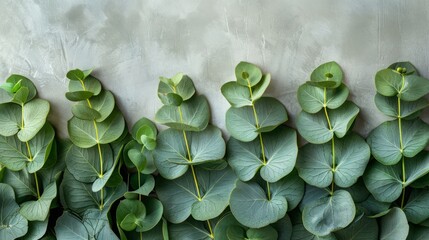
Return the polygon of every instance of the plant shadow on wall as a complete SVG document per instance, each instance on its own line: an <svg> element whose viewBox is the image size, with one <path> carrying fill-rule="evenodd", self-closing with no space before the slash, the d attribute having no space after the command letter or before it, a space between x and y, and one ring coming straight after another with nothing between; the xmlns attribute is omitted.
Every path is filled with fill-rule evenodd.
<svg viewBox="0 0 429 240"><path fill-rule="evenodd" d="M69 140L56 140L54 128L46 121L50 108L48 102L38 98L35 86L28 78L12 74L0 88L0 239L147 239L262 240L335 239L339 240L358 239L426 239L429 232L429 154L424 149L429 141L429 126L420 119L420 114L429 104L424 97L429 91L429 80L421 77L410 62L398 62L376 73L375 79L376 95L374 100L378 109L393 120L382 123L370 133L366 141L351 130L360 109L348 99L349 91L343 81L343 72L336 62L323 63L311 73L310 80L298 88L298 101L303 110L297 117L297 130L308 143L298 149L296 131L284 124L288 119L287 111L281 102L264 94L271 81L271 74L265 74L254 64L242 62L235 67L235 80L224 84L220 90L231 106L226 115L226 128L231 136L226 144L220 129L210 123L210 109L206 97L197 94L192 79L180 73L170 78L160 77L158 96L163 104L156 114L155 121L168 127L159 133L154 122L143 117L129 129L111 91L103 89L101 82L87 71L76 69L66 73L69 81L66 98L75 103L71 108L73 116L68 122Z"/></svg>

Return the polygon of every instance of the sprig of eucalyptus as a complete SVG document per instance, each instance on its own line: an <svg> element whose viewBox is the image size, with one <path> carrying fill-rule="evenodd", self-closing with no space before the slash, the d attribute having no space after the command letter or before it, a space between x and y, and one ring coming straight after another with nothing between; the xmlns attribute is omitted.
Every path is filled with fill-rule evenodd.
<svg viewBox="0 0 429 240"><path fill-rule="evenodd" d="M282 103L275 98L262 96L270 83L270 74L262 74L261 70L255 65L247 62L240 62L235 69L236 81L227 82L222 87L222 93L231 105L226 114L226 126L231 136L227 144L227 160L241 181L238 182L231 195L230 206L232 214L221 219L218 231L223 232L224 239L233 239L238 236L250 238L255 235L268 233L272 240L287 226L284 222L290 222L286 213L296 207L302 198L304 190L304 184L294 169L298 149L296 132L292 129L282 125L288 118L286 110ZM239 227L230 227L221 225L225 222L236 222Z"/></svg>
<svg viewBox="0 0 429 240"><path fill-rule="evenodd" d="M370 157L370 151L369 147L362 137L349 131L359 111L358 107L347 99L349 92L348 88L342 83L343 73L339 65L335 62L328 62L317 67L312 73L309 81L299 87L298 92L298 99L303 111L298 115L297 122L298 131L309 143L301 148L298 155L297 166L299 175L307 184L305 197L301 204L302 216L302 224L294 225L294 238L298 238L308 234L304 229L313 235L319 236L334 237L333 232L345 228L352 223L355 218L356 212L355 202L357 197L366 193L358 192L353 197L353 186L363 174ZM350 188L349 192L341 188ZM357 221L363 216L358 215Z"/></svg>
<svg viewBox="0 0 429 240"><path fill-rule="evenodd" d="M121 200L116 211L116 220L118 229L122 240L127 239L154 239L156 234L158 238L168 239L168 234L166 230L166 221L160 222L163 212L163 207L160 201L150 195L154 189L155 185L155 181L152 175L156 170L153 161L152 151L156 148L156 144L157 128L153 122L146 118L142 118L135 123L131 130L132 139L125 145L123 158L128 170L128 179L129 191L124 194L125 199ZM157 228L158 224L162 229Z"/></svg>
<svg viewBox="0 0 429 240"><path fill-rule="evenodd" d="M214 239L214 219L220 215L229 205L229 196L235 185L236 177L223 159L225 152L225 143L220 130L216 127L209 124L210 114L208 102L204 96L195 94L195 88L191 79L187 76L180 73L170 78L161 77L158 88L158 96L164 105L157 111L155 118L157 122L171 127L159 133L157 140L157 146L154 153L155 164L162 178L157 179L156 192L164 207L164 215L167 220L174 224L169 227L171 239L177 239L192 238L193 234L202 234L201 239ZM190 229L185 232L181 229Z"/></svg>
<svg viewBox="0 0 429 240"><path fill-rule="evenodd" d="M0 186L1 198L0 211L2 215L0 225L5 227L0 227L0 239L14 239L18 237L30 238L39 238L45 235L48 225L48 219L52 203L57 195L57 181L62 170L57 164L56 153L55 130L46 120L51 106L48 101L38 98L36 88L30 80L20 75L12 75L0 87L0 160L1 170L3 178Z"/></svg>
<svg viewBox="0 0 429 240"><path fill-rule="evenodd" d="M67 77L70 81L68 86L69 90L66 94L67 99L76 103L72 107L73 116L68 122L68 131L72 144L66 145L66 163L67 167L61 187L65 207L80 217L83 221L75 221L67 211L58 221L57 226L61 223L66 225L71 224L76 227L84 225L89 221L97 221L97 228L83 233L81 234L98 238L111 232L108 219L108 213L112 204L126 192L126 186L122 179L111 176L116 176L118 165L121 161L123 145L123 140L128 134L122 114L115 105L115 100L111 92L103 89L99 80L91 75L91 70L84 71L76 69L68 72ZM56 227L56 234L65 237L69 234L66 229ZM118 239L113 234L109 239ZM92 218L98 216L96 220Z"/></svg>
<svg viewBox="0 0 429 240"><path fill-rule="evenodd" d="M382 221L397 222L402 224L387 226L386 232L395 230L396 239L406 239L409 232L409 224L414 230L421 229L429 219L429 213L426 209L429 202L428 178L424 176L429 172L429 153L424 150L429 141L429 125L422 121L419 117L423 109L429 105L427 100L423 98L429 91L429 80L420 76L414 66L408 62L397 62L382 70L378 71L375 77L375 84L377 91L374 101L377 107L384 114L395 119L381 124L370 133L367 141L371 148L372 154L376 160L368 169L364 177L365 185L371 193L378 201L390 203L391 209L380 213L376 216L384 216Z"/></svg>

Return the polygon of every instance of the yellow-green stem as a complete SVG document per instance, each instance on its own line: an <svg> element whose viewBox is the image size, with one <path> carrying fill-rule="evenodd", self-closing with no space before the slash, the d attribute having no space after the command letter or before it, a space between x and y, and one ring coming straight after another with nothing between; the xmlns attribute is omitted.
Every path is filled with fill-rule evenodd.
<svg viewBox="0 0 429 240"><path fill-rule="evenodd" d="M193 165L190 165L191 170L197 195L197 197L198 201L202 201L202 197L200 191L199 184L197 176L196 171ZM191 163L192 163L192 157L190 149L189 144L186 133L187 132L183 130L182 132L187 152L187 161ZM210 232L210 237L213 238L214 238L214 234L212 230L211 225L209 220L207 220L207 224ZM180 106L179 105L178 110L179 114L181 123L183 123L183 114ZM176 90L174 87L174 92L176 92Z"/></svg>
<svg viewBox="0 0 429 240"><path fill-rule="evenodd" d="M329 115L327 109L327 90L328 89L324 88L324 99L323 106L325 115L328 125L330 131L332 132L333 130L330 120ZM336 170L336 164L335 145L335 138L334 133L331 141L332 153L332 168L331 170L334 174ZM335 186L334 177L335 176L333 173L333 177L331 185L331 189L330 194L333 195Z"/></svg>
<svg viewBox="0 0 429 240"><path fill-rule="evenodd" d="M262 159L264 167L267 163L265 153L265 149L263 141L262 134L260 133L258 133L261 147ZM256 129L257 128L261 127L260 126L258 117L255 106L253 100L252 101L252 108L255 120ZM270 185L268 181L266 181L267 191L267 196L268 200L271 200L271 196ZM248 84L249 94L250 92L250 98L253 99L253 93L251 85L249 80L247 80Z"/></svg>
<svg viewBox="0 0 429 240"><path fill-rule="evenodd" d="M34 172L34 175L36 187L37 195L37 196L39 200L41 196L40 193L39 185L38 181L37 172Z"/></svg>
<svg viewBox="0 0 429 240"><path fill-rule="evenodd" d="M97 123L94 119L93 122L96 138L97 145L99 156L99 161L100 169L99 178L101 178L104 176L103 167L103 157L101 149L101 146L99 142L99 136ZM99 208L101 211L104 207L104 186L100 191L100 203ZM86 91L86 88L84 83L83 80L79 80L84 91ZM89 99L86 99L88 106L88 107L92 109L92 105Z"/></svg>
<svg viewBox="0 0 429 240"><path fill-rule="evenodd" d="M405 158L403 154L404 147L403 144L402 122L401 105L401 101L400 97L397 98L398 110L398 123L399 137L400 147L400 151L402 155L402 160L401 158L402 166L402 189L401 204L401 208L405 207L404 206L405 200L405 191L406 175L405 162ZM401 92L404 87L405 83L405 78L403 74L402 76L402 84L400 92Z"/></svg>

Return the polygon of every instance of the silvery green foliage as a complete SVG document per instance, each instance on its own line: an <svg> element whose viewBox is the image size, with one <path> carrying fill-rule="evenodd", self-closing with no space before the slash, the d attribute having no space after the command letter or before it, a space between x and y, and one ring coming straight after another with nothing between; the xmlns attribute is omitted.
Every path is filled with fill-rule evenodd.
<svg viewBox="0 0 429 240"><path fill-rule="evenodd" d="M362 183L357 181L363 174L370 157L370 151L369 147L362 137L350 131L354 121L359 112L359 108L353 103L347 100L350 90L343 84L343 74L339 65L335 62L328 62L317 67L312 73L309 81L299 87L298 92L298 99L303 111L298 115L297 122L298 131L308 143L301 148L299 152L296 166L300 177L307 183L305 195L300 207L302 214L302 221L295 222L293 239L300 239L306 236L316 239L335 239L335 237L342 239L350 239L341 235L333 233L344 228L344 236L350 233L356 238L353 231L366 222L372 226L373 231L379 231L376 222L367 220L366 216L356 215L356 203L368 199L367 190L357 187Z"/></svg>
<svg viewBox="0 0 429 240"><path fill-rule="evenodd" d="M159 133L154 154L154 162L161 176L157 179L156 192L164 207L164 217L172 223L169 227L170 239L211 239L215 237L213 230L219 217L229 204L229 198L236 181L236 176L224 160L225 150L225 143L220 130L216 127L209 124L210 114L208 102L204 96L197 95L192 80L187 76L179 73L171 78L160 77L158 95L163 105L157 112L155 118L157 122L171 127Z"/></svg>
<svg viewBox="0 0 429 240"><path fill-rule="evenodd" d="M127 135L124 117L115 104L115 100L111 92L103 89L99 80L91 75L91 70L84 71L76 69L68 72L67 77L70 81L66 98L73 102L72 110L73 116L68 122L68 131L71 142L63 147L67 169L65 171L61 185L63 206L70 212L66 212L58 219L55 233L65 239L77 238L74 231L70 231L63 226L79 229L86 229L87 232L78 232L90 238L101 239L118 239L112 232L109 221L109 210L112 204L126 192L126 186L118 172L122 159L122 152ZM73 217L71 213L78 215Z"/></svg>
<svg viewBox="0 0 429 240"><path fill-rule="evenodd" d="M33 83L25 77L20 75L11 75L0 87L0 179L1 203L0 210L1 216L0 239L14 239L20 237L27 239L38 239L45 235L48 224L49 213L54 206L53 202L57 195L57 181L64 167L63 163L57 160L57 146L55 140L55 132L52 126L46 121L51 105L45 100L37 98L37 91Z"/></svg>
<svg viewBox="0 0 429 240"><path fill-rule="evenodd" d="M275 98L262 96L269 85L271 78L270 74L262 74L261 70L253 64L241 61L235 68L236 81L227 82L222 87L222 93L231 105L226 114L226 127L231 136L227 144L227 160L239 179L231 195L230 205L231 213L226 215L220 220L215 232L219 232L223 239L241 239L245 238L256 239L290 239L291 225L287 212L295 208L301 200L304 190L304 184L294 169L298 149L296 131L283 125L288 119L286 110L282 103ZM224 223L231 223L231 227Z"/></svg>
<svg viewBox="0 0 429 240"><path fill-rule="evenodd" d="M427 176L429 169L429 153L423 149L427 146L429 139L429 125L422 121L419 117L423 109L428 106L428 102L424 97L429 91L429 80L420 76L414 66L408 62L397 62L385 69L378 71L375 77L375 84L377 91L374 101L377 107L382 113L394 119L382 123L369 134L367 141L371 148L373 157L377 160L370 165L365 174L364 179L366 186L376 200L384 202L390 205L391 209L381 213L381 239L391 239L393 235L395 239L419 239L420 233L409 232L409 228L427 231L427 221L429 217L429 212L427 207L429 203L429 194Z"/></svg>

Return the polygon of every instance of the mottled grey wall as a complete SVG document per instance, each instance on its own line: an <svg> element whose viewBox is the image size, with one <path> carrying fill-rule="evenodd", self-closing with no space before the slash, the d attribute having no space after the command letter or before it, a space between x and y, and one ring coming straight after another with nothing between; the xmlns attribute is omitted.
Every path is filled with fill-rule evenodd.
<svg viewBox="0 0 429 240"><path fill-rule="evenodd" d="M159 76L171 76L178 72L184 72L194 80L199 93L206 95L211 105L214 123L225 130L224 115L229 106L220 93L221 84L233 79L234 66L243 59L258 64L263 70L272 74L273 80L267 94L279 98L286 106L293 121L300 108L296 99L296 91L299 85L307 80L312 70L322 63L335 59L342 67L353 99L362 109L357 130L365 135L384 119L373 104L375 72L393 62L407 60L413 62L423 76L429 77L429 2L424 0L414 1L387 0L383 1L367 0L301 0L289 1L237 0L205 1L185 0L163 1L120 1L110 0L86 1L82 0L64 1L30 1L0 0L1 17L0 26L0 78L4 79L12 73L20 73L33 79L41 97L51 100L52 108L50 119L58 128L60 135L65 136L67 120L71 117L70 109L71 105L64 97L68 81L65 77L67 70L75 68L95 68L95 74L102 82L106 88L112 90L130 126L142 116L152 118L160 105L156 93Z"/></svg>

